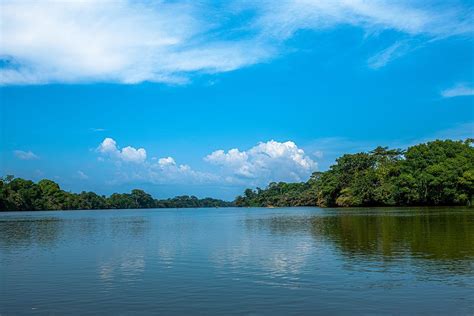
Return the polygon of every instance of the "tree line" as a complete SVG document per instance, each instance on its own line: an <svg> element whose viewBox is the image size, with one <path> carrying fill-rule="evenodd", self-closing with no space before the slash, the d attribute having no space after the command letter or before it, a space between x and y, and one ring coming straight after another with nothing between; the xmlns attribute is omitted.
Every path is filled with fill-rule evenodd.
<svg viewBox="0 0 474 316"><path fill-rule="evenodd" d="M269 184L267 188L246 189L243 195L235 199L236 206L248 207L253 206L311 206L334 207L377 206L426 206L449 205L472 205L474 189L474 156L473 139L468 139L464 141L438 140L413 146L405 150L378 147L372 151L353 154L347 154L337 159L335 164L326 172L315 172L307 182L297 183L273 182Z"/></svg>
<svg viewBox="0 0 474 316"><path fill-rule="evenodd" d="M142 190L136 189L132 190L131 193L115 193L107 197L93 192L82 192L78 194L69 192L62 190L58 184L53 181L45 179L35 183L32 181L14 177L10 175L0 179L0 211L25 211L48 210L78 210L101 209L129 209L152 208L186 208L209 207L225 207L233 205L233 203L217 199L210 198L198 199L197 197L184 195L168 199L155 199L149 194Z"/></svg>
<svg viewBox="0 0 474 316"><path fill-rule="evenodd" d="M412 146L405 150L379 147L369 152L342 155L326 172L314 172L308 181L299 183L271 182L267 188L247 189L232 202L209 198L199 199L194 196L179 196L169 199L155 199L143 190L135 189L128 193L115 193L107 197L91 192L72 193L63 190L53 181L45 179L38 182L7 176L0 179L0 211L104 209L175 208L220 207L265 207L310 206L333 207L378 206L426 206L449 205L472 205L474 190L474 157L473 138L464 141L440 140Z"/></svg>

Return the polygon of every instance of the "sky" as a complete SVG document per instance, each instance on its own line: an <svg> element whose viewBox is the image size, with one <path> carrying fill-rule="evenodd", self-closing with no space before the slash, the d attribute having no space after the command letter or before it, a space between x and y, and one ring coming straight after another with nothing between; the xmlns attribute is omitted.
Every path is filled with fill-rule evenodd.
<svg viewBox="0 0 474 316"><path fill-rule="evenodd" d="M313 171L326 171L341 154L372 150L379 145L400 148L436 139L463 139L474 136L474 3L470 1L299 0L291 1L18 1L0 0L0 175L11 174L36 181L46 177L58 182L63 189L73 192L90 191L106 194L140 188L161 199L184 194L231 200L246 188L264 187L271 181L306 181Z"/></svg>

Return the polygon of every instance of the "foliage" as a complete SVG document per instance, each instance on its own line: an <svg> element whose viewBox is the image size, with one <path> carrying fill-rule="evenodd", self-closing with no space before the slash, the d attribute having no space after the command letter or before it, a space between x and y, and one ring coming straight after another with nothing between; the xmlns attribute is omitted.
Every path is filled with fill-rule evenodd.
<svg viewBox="0 0 474 316"><path fill-rule="evenodd" d="M315 172L308 181L303 183L272 183L265 189L246 189L243 196L236 197L235 203L238 206L310 206L335 207L413 205L471 205L473 201L474 185L474 149L471 145L473 140L469 139L465 141L438 140L410 147L405 151L383 147L379 147L367 153L346 154L336 160L336 164L330 167L327 172Z"/></svg>
<svg viewBox="0 0 474 316"><path fill-rule="evenodd" d="M232 202L228 202L216 199L209 198L199 199L194 196L181 196L170 199L161 200L155 199L149 194L142 190L136 189L132 190L131 193L115 193L108 197L98 195L93 192L82 192L78 194L64 191L60 189L59 185L53 181L45 179L36 183L9 175L0 179L0 211L21 211L54 210L123 209L156 208L178 208L201 207L222 207L233 206Z"/></svg>

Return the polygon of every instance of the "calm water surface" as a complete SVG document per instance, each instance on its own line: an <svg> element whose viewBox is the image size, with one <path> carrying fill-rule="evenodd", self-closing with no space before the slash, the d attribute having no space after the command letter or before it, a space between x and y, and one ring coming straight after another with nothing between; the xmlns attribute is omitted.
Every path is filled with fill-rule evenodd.
<svg viewBox="0 0 474 316"><path fill-rule="evenodd" d="M0 315L33 314L149 314L229 314L236 313L259 314L372 314L377 313L474 314L474 211L462 208L440 209L361 209L336 210L313 208L247 209L191 209L0 213Z"/></svg>

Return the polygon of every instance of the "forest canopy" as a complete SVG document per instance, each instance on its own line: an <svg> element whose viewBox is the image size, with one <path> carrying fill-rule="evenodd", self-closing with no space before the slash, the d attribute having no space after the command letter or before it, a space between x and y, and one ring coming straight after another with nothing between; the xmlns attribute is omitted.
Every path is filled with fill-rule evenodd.
<svg viewBox="0 0 474 316"><path fill-rule="evenodd" d="M0 180L0 210L5 211L24 211L47 210L77 210L100 209L129 209L152 208L186 208L209 207L222 207L231 206L233 202L228 202L216 199L210 198L199 199L194 196L179 196L169 199L155 199L149 194L142 190L136 189L132 190L131 193L114 193L108 197L91 192L82 192L78 194L65 191L60 188L58 184L50 180L44 179L35 184L33 181L7 176Z"/></svg>
<svg viewBox="0 0 474 316"><path fill-rule="evenodd" d="M378 147L372 151L353 154L346 154L336 160L335 164L326 172L315 172L307 182L298 183L271 182L266 189L247 189L242 196L238 196L235 201L236 206L311 206L334 207L371 206L423 206L452 205L472 205L474 189L474 150L471 138L464 141L439 140L413 146L405 150Z"/></svg>

